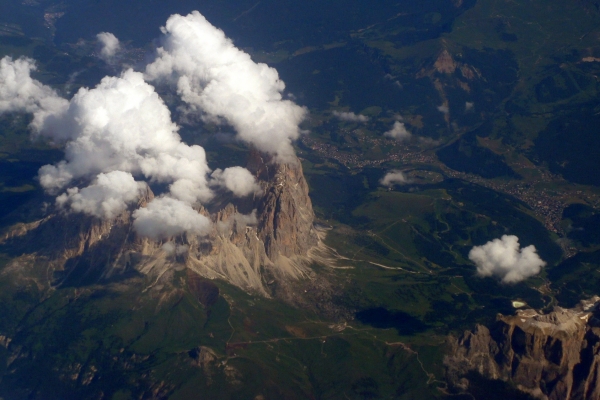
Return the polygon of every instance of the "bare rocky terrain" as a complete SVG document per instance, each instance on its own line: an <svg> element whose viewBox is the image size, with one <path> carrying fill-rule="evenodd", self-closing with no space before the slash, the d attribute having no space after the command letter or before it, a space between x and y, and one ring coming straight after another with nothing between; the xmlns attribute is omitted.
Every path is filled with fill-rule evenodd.
<svg viewBox="0 0 600 400"><path fill-rule="evenodd" d="M496 322L489 328L478 324L472 331L465 332L460 338L450 338L451 351L445 359L447 376L454 388L460 391L469 391L469 382L465 375L474 372L488 379L505 381L514 385L520 390L540 399L559 400L579 400L600 398L600 388L598 384L600 375L599 361L600 357L600 297L595 297L581 303L573 309L565 309L558 307L548 314L542 314L532 309L520 310L513 316L499 315Z"/></svg>

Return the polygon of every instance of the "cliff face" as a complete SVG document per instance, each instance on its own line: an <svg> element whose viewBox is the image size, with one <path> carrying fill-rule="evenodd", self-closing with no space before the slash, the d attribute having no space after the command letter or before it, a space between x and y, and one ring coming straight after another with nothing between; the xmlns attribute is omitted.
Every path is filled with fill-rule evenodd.
<svg viewBox="0 0 600 400"><path fill-rule="evenodd" d="M250 167L254 169L263 180L265 193L258 205L258 235L264 243L267 254L272 260L276 260L279 256L291 257L295 255L306 254L308 250L317 244L317 236L313 226L314 215L306 181L299 160L295 159L286 164L275 164L271 166L272 176L264 172L268 166L261 160L251 160ZM255 158L260 156L254 154Z"/></svg>
<svg viewBox="0 0 600 400"><path fill-rule="evenodd" d="M450 338L451 351L445 359L448 381L457 389L467 392L469 383L465 376L470 372L475 372L489 379L501 380L513 383L519 389L539 399L560 400L600 399L600 296L590 300L584 301L574 309L564 309L557 307L550 314L540 314L531 309L519 311L515 316L498 316L496 323L489 328L478 324L474 330L465 332L460 338Z"/></svg>
<svg viewBox="0 0 600 400"><path fill-rule="evenodd" d="M239 212L235 200L224 197L223 203L214 205L211 211L201 207L198 211L213 220L213 228L209 235L200 237L190 234L185 234L169 239L167 244L137 237L132 227L131 209L111 220L101 220L80 214L54 214L34 223L18 226L6 235L0 242L18 254L26 254L29 260L48 265L55 284L73 284L92 283L106 279L116 279L133 274L141 274L159 282L167 281L174 271L186 268L208 279L223 279L245 290L268 296L273 295L276 287L309 275L307 253L312 247L318 244L318 236L313 227L314 214L300 163L296 158L287 164L274 164L258 153L252 153L249 167L256 175L264 193L252 199L242 199L239 205L247 211L254 209L252 214ZM149 188L135 208L143 206L154 198ZM14 263L23 263L24 255Z"/></svg>
<svg viewBox="0 0 600 400"><path fill-rule="evenodd" d="M308 250L318 244L318 236L313 227L314 214L308 192L308 186L305 180L299 160L295 159L286 164L271 163L266 156L253 152L250 158L248 169L254 173L260 183L263 193L254 200L255 217L253 221L239 213L235 205L229 204L211 216L214 222L214 229L208 238L199 238L187 237L185 242L189 244L186 265L201 275L211 278L225 277L233 284L246 290L268 295L273 294L274 284L285 284L286 281L299 279L310 274L307 265Z"/></svg>

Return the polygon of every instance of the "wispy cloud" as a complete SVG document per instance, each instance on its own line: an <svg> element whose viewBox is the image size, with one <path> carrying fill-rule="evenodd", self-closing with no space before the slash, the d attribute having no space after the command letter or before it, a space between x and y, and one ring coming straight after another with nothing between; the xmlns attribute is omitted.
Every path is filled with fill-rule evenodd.
<svg viewBox="0 0 600 400"><path fill-rule="evenodd" d="M332 115L339 119L343 121L352 122L359 122L363 123L369 121L369 117L364 115L358 114L358 115L353 112L344 112L334 111L333 110Z"/></svg>

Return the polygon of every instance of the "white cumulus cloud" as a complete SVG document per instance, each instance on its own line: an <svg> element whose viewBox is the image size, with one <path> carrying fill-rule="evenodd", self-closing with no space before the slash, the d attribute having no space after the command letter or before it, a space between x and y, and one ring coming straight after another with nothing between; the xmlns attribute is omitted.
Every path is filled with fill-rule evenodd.
<svg viewBox="0 0 600 400"><path fill-rule="evenodd" d="M516 283L524 280L539 273L546 264L538 255L535 246L531 245L521 249L518 237L513 235L504 235L499 239L495 239L481 246L476 246L469 252L469 259L475 263L478 275L485 277L495 276L501 278L503 283Z"/></svg>
<svg viewBox="0 0 600 400"><path fill-rule="evenodd" d="M209 233L211 228L211 221L205 216L200 214L195 210L186 202L168 197L162 197L153 199L145 208L141 208L133 212L135 230L142 236L157 240L165 239L171 237L187 232L198 235L205 235Z"/></svg>
<svg viewBox="0 0 600 400"><path fill-rule="evenodd" d="M93 89L82 88L73 97L66 108L59 113L49 114L39 119L38 134L66 143L64 160L55 165L46 165L40 169L39 178L43 187L52 193L61 189L75 179L90 177L102 172L121 171L143 176L152 181L168 183L188 182L187 186L180 184L174 195L190 202L197 200L209 200L211 195L206 176L210 170L207 164L205 152L201 146L189 146L182 142L177 132L179 127L172 122L168 108L150 85L145 82L141 73L128 70L119 77L106 77Z"/></svg>
<svg viewBox="0 0 600 400"><path fill-rule="evenodd" d="M34 68L32 60L3 58L0 63L0 96L1 112L28 112L34 114L31 127L35 134L65 145L65 159L56 164L43 166L39 172L39 182L49 194L58 194L74 181L93 181L89 186L82 188L70 188L56 199L57 205L64 209L104 218L112 218L138 199L145 182L136 182L134 176L143 178L148 181L170 184L170 199L152 202L152 213L142 212L145 223L136 226L147 227L152 216L158 216L157 205L163 204L170 210L184 210L193 215L191 205L197 202L210 201L213 195L208 182L209 169L204 149L197 145L189 146L181 141L176 124L172 122L169 110L152 86L145 82L142 74L129 69L118 77L106 77L94 88L82 88L70 100L62 99L50 88L31 78L30 73ZM197 231L196 227L183 222L177 230L172 226L166 231ZM156 237L148 228L139 233L149 232ZM196 220L208 222L198 216Z"/></svg>
<svg viewBox="0 0 600 400"><path fill-rule="evenodd" d="M358 115L353 112L344 112L334 111L333 110L332 115L339 119L343 121L352 122L361 122L363 123L369 121L369 117L359 114Z"/></svg>
<svg viewBox="0 0 600 400"><path fill-rule="evenodd" d="M411 139L412 135L406 128L404 123L399 121L396 121L393 126L392 129L384 133L385 136L401 141Z"/></svg>
<svg viewBox="0 0 600 400"><path fill-rule="evenodd" d="M15 112L39 113L44 114L48 112L52 113L63 109L67 106L67 101L59 97L54 90L38 81L31 78L31 72L37 69L34 60L26 58L21 58L14 60L8 56L0 59L0 114Z"/></svg>
<svg viewBox="0 0 600 400"><path fill-rule="evenodd" d="M139 199L141 191L146 187L146 183L136 182L131 174L121 171L113 171L106 174L102 173L98 175L95 181L90 185L80 190L77 187L68 189L67 192L57 197L56 201L59 206L64 207L68 205L74 212L81 212L101 218L114 218L126 209L130 203L137 201Z"/></svg>
<svg viewBox="0 0 600 400"><path fill-rule="evenodd" d="M236 197L244 197L254 193L259 193L261 190L260 186L257 184L256 179L246 168L239 167L231 167L224 170L218 169L212 173L213 185L224 187L233 193Z"/></svg>
<svg viewBox="0 0 600 400"><path fill-rule="evenodd" d="M100 52L100 58L106 61L110 61L116 54L120 49L120 43L118 39L114 34L107 32L102 32L98 34L97 33L96 37L101 47Z"/></svg>
<svg viewBox="0 0 600 400"><path fill-rule="evenodd" d="M210 24L203 15L195 11L186 16L172 15L162 30L164 34L162 47L158 49L156 60L146 67L146 77L150 80L167 80L175 83L179 95L192 109L202 113L205 118L212 121L222 119L234 127L240 139L251 144L260 150L277 155L281 161L293 156L294 152L291 143L300 136L299 123L305 118L306 109L281 97L286 85L280 80L276 70L262 63L255 63L248 54L235 47L231 40L225 36L224 32Z"/></svg>
<svg viewBox="0 0 600 400"><path fill-rule="evenodd" d="M192 112L204 119L228 123L236 129L238 138L265 152L275 155L280 162L294 156L292 142L300 135L299 124L306 115L306 109L283 97L285 86L275 69L252 61L249 55L236 48L223 32L213 26L197 11L186 16L172 15L163 29L162 47L157 50L157 56L144 73L126 69L120 76L106 76L94 88L82 88L70 99L61 98L56 91L31 77L36 65L32 59L22 58L17 60L7 57L0 60L0 113L23 112L32 114L31 130L35 135L64 146L64 159L56 164L43 166L38 173L40 183L47 193L58 196L55 204L64 210L84 213L102 218L112 218L133 205L148 184L158 183L169 191L162 193L145 207L134 211L134 227L139 235L161 240L185 232L204 234L212 227L210 220L196 211L198 204L210 202L215 195L211 187L223 187L240 197L260 192L260 186L249 171L240 167L231 167L211 173L204 148L196 145L188 145L182 141L168 107L147 80L164 81L175 85L178 93ZM113 34L102 32L96 36L101 49L100 56L109 59L119 51L119 41ZM243 224L250 224L256 218L248 215Z"/></svg>
<svg viewBox="0 0 600 400"><path fill-rule="evenodd" d="M411 182L402 171L392 170L385 175L380 181L380 184L384 186L390 187L397 184L401 185L411 183Z"/></svg>

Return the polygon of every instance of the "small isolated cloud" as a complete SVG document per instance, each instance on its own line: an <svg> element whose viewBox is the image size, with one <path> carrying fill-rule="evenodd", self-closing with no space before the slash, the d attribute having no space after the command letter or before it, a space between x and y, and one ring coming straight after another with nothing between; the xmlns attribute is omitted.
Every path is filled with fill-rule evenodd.
<svg viewBox="0 0 600 400"><path fill-rule="evenodd" d="M120 43L118 39L114 34L107 32L103 32L96 35L97 40L101 47L100 52L100 56L103 60L108 61L114 57L116 53L120 50Z"/></svg>
<svg viewBox="0 0 600 400"><path fill-rule="evenodd" d="M438 111L439 111L444 114L448 114L449 112L449 107L446 105L441 105L437 107Z"/></svg>
<svg viewBox="0 0 600 400"><path fill-rule="evenodd" d="M80 212L100 218L114 218L126 209L128 205L138 200L140 196L140 192L146 187L146 183L136 182L131 174L123 171L113 171L106 174L102 173L98 175L95 181L90 185L80 190L77 187L68 189L67 192L57 197L56 201L57 205L63 208L69 206L72 211L76 212Z"/></svg>
<svg viewBox="0 0 600 400"><path fill-rule="evenodd" d="M401 185L410 183L412 181L402 172L397 170L393 170L389 172L380 180L380 184L384 186L390 187L394 185Z"/></svg>
<svg viewBox="0 0 600 400"><path fill-rule="evenodd" d="M501 278L503 283L516 283L524 280L539 273L546 264L538 255L535 246L531 245L522 249L521 250L518 237L513 235L504 235L499 239L495 239L481 246L476 246L469 252L469 259L474 262L477 267L477 272L479 276L486 277L495 276Z"/></svg>
<svg viewBox="0 0 600 400"><path fill-rule="evenodd" d="M393 126L391 130L384 133L384 137L385 136L401 141L410 139L412 135L406 128L404 123L399 121L396 121Z"/></svg>
<svg viewBox="0 0 600 400"><path fill-rule="evenodd" d="M246 168L235 166L237 167L231 167L224 170L218 169L213 172L211 176L213 180L211 183L216 186L220 186L225 188L232 192L236 197L244 197L254 193L259 193L261 190L260 186L257 184L256 179Z"/></svg>
<svg viewBox="0 0 600 400"><path fill-rule="evenodd" d="M178 235L187 232L199 235L205 235L209 233L211 228L211 223L209 219L195 210L186 202L168 197L160 197L153 200L149 203L147 207L138 209L133 213L134 221L134 228L139 235L156 240L164 239Z"/></svg>
<svg viewBox="0 0 600 400"><path fill-rule="evenodd" d="M474 109L474 103L472 102L466 102L465 105L465 110L466 112L471 111Z"/></svg>
<svg viewBox="0 0 600 400"><path fill-rule="evenodd" d="M369 117L362 115L358 114L358 115L353 112L342 112L334 111L333 110L332 115L343 121L350 122L361 122L363 123L369 121Z"/></svg>

